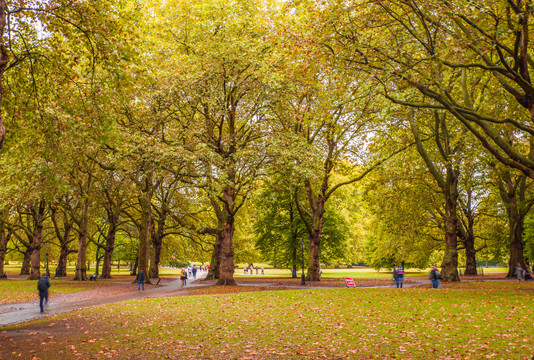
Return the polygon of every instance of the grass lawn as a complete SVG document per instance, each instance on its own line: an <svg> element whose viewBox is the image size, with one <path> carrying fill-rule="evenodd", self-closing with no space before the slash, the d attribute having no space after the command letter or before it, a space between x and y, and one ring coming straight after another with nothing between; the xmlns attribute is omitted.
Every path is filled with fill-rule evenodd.
<svg viewBox="0 0 534 360"><path fill-rule="evenodd" d="M222 359L354 359L369 358L392 359L530 359L534 353L534 316L531 305L534 299L534 283L501 282L474 282L457 284L441 289L333 289L272 291L226 294L211 294L142 300L103 306L45 319L32 323L0 331L0 355L32 359L33 353L41 359Z"/></svg>

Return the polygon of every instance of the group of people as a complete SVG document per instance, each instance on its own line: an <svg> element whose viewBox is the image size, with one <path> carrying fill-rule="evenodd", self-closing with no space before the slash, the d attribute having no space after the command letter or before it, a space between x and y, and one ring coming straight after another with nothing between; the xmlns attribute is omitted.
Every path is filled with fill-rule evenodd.
<svg viewBox="0 0 534 360"><path fill-rule="evenodd" d="M404 267L402 265L398 266L393 266L393 277L396 283L396 288L403 288L403 284L405 275ZM432 287L435 289L439 288L441 278L441 274L438 270L437 266L432 266L429 277L432 283Z"/></svg>
<svg viewBox="0 0 534 360"><path fill-rule="evenodd" d="M256 264L255 268L253 264L249 264L248 266L244 266L244 275L245 275L249 274L249 275L253 275L254 270L256 271L256 275L258 275L260 269L261 269L261 274L264 275L264 266L261 266L261 268L259 268ZM250 271L250 274L249 273Z"/></svg>
<svg viewBox="0 0 534 360"><path fill-rule="evenodd" d="M527 281L530 280L534 280L533 271L534 273L534 264L532 267L532 271L527 263L525 266L526 267L522 267L520 263L518 263L515 269L516 276L518 280L519 281L523 280Z"/></svg>

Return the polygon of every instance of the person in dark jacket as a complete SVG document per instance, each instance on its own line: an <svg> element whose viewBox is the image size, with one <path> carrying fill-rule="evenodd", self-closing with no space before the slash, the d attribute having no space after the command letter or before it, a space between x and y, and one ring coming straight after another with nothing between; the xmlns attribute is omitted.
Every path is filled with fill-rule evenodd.
<svg viewBox="0 0 534 360"><path fill-rule="evenodd" d="M143 270L139 270L137 277L138 285L138 291L140 291L142 286L143 292L144 290L144 274Z"/></svg>
<svg viewBox="0 0 534 360"><path fill-rule="evenodd" d="M48 290L51 286L48 278L48 274L46 272L38 282L37 286L39 293L40 302L39 304L40 308L40 312L43 313L44 311L44 305L47 304L48 300L49 293Z"/></svg>

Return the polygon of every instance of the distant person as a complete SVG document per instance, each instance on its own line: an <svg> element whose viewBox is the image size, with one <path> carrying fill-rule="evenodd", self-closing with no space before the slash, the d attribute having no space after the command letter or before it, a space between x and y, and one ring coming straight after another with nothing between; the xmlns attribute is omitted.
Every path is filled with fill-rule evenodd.
<svg viewBox="0 0 534 360"><path fill-rule="evenodd" d="M395 273L394 271L395 276L395 280L396 282L397 288L403 288L403 283L405 272L403 267L402 266L398 266L396 269Z"/></svg>
<svg viewBox="0 0 534 360"><path fill-rule="evenodd" d="M258 275L259 266L258 268L257 264L255 268L256 272L256 275Z"/></svg>
<svg viewBox="0 0 534 360"><path fill-rule="evenodd" d="M261 266L261 274L264 275L264 266Z"/></svg>
<svg viewBox="0 0 534 360"><path fill-rule="evenodd" d="M432 269L429 277L432 282L432 287L435 289L439 288L441 277L441 275L439 271L438 270L437 266L432 266Z"/></svg>
<svg viewBox="0 0 534 360"><path fill-rule="evenodd" d="M515 268L516 276L519 282L520 281L522 280L523 270L520 263L519 262Z"/></svg>
<svg viewBox="0 0 534 360"><path fill-rule="evenodd" d="M145 281L144 271L141 269L140 269L137 275L137 279L136 277L138 284L138 291L140 291L142 286L142 288L143 292L144 290L144 279Z"/></svg>
<svg viewBox="0 0 534 360"><path fill-rule="evenodd" d="M244 266L244 274L245 276L248 272L248 267Z"/></svg>
<svg viewBox="0 0 534 360"><path fill-rule="evenodd" d="M95 272L94 274L90 276L89 281L96 281L98 277L98 276Z"/></svg>
<svg viewBox="0 0 534 360"><path fill-rule="evenodd" d="M7 279L7 275L5 272L1 274L0 277L1 278Z"/></svg>
<svg viewBox="0 0 534 360"><path fill-rule="evenodd" d="M197 269L196 266L193 266L192 272L193 274L193 278L197 279L196 278Z"/></svg>
<svg viewBox="0 0 534 360"><path fill-rule="evenodd" d="M532 280L533 280L533 278L532 274L529 269L529 266L526 266L525 268L524 275L524 279L525 281Z"/></svg>
<svg viewBox="0 0 534 360"><path fill-rule="evenodd" d="M181 287L185 286L186 285L187 275L187 271L184 269L182 269L180 280L181 280Z"/></svg>
<svg viewBox="0 0 534 360"><path fill-rule="evenodd" d="M319 266L319 277L320 279L322 275L322 271L323 272L321 268Z"/></svg>
<svg viewBox="0 0 534 360"><path fill-rule="evenodd" d="M44 274L37 284L37 288L39 292L40 304L39 302L40 309L41 314L45 311L43 306L47 304L48 300L49 293L48 290L51 286L48 278L48 274L44 272ZM44 299L44 303L43 305L43 301Z"/></svg>

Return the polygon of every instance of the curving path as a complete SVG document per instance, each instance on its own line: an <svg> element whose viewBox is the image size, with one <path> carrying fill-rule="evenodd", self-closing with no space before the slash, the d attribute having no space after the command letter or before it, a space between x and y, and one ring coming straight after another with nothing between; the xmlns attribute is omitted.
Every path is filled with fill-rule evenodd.
<svg viewBox="0 0 534 360"><path fill-rule="evenodd" d="M122 291L113 295L106 295L105 288L91 290L75 293L54 296L50 297L44 313L40 313L39 304L39 299L30 302L0 305L0 329L6 326L25 322L49 316L73 311L79 309L106 304L139 299L153 297L166 296L181 289L206 286L194 284L195 280L201 280L207 273L199 273L197 279L188 279L186 285L182 288L180 278L156 287L153 285L145 285L145 291L137 291L137 283L124 282L120 284Z"/></svg>

